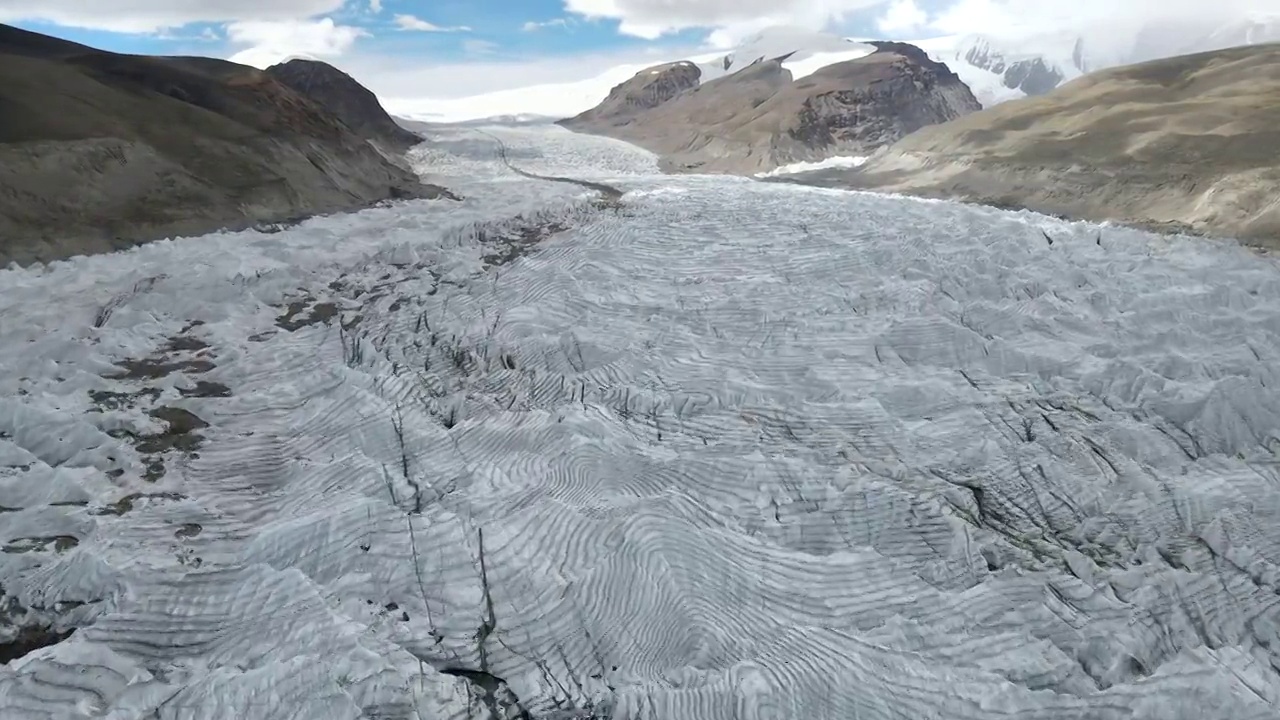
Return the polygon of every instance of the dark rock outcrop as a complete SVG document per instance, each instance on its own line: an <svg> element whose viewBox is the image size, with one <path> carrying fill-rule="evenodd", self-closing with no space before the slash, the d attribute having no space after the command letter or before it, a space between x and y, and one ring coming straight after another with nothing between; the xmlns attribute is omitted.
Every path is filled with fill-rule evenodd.
<svg viewBox="0 0 1280 720"><path fill-rule="evenodd" d="M828 154L828 147L868 154L878 148L888 145L921 128L945 122L982 109L969 90L945 64L933 61L925 52L912 45L895 42L872 42L878 51L867 58L827 67L815 74L816 82L829 88L845 85L850 88L809 94L804 98L798 124L790 131L791 136L819 154Z"/></svg>
<svg viewBox="0 0 1280 720"><path fill-rule="evenodd" d="M1029 96L1035 96L1047 93L1058 87L1065 78L1061 71L1047 65L1043 59L1039 58L1018 61L1010 65L1004 74L1003 81L1006 87L1021 90Z"/></svg>
<svg viewBox="0 0 1280 720"><path fill-rule="evenodd" d="M45 261L114 250L165 237L198 235L223 228L238 229L318 214L359 209L390 198L439 196L443 189L422 184L415 174L394 162L323 107L261 70L211 58L123 56L0 24L0 264Z"/></svg>
<svg viewBox="0 0 1280 720"><path fill-rule="evenodd" d="M921 49L906 44L882 42L866 57L832 64L796 81L782 63L786 57L756 62L733 74L672 93L671 89L690 82L688 70L675 77L672 65L646 70L617 88L601 106L560 123L571 129L618 137L661 154L667 170L753 174L798 161L814 161L837 155L866 155L926 125L944 122L981 108L971 92L945 65L932 61ZM648 81L668 77L662 93L639 94Z"/></svg>
<svg viewBox="0 0 1280 720"><path fill-rule="evenodd" d="M374 94L346 73L331 65L320 61L301 59L294 59L267 68L266 73L298 92L317 102L362 137L380 143L390 150L403 151L421 142L421 137L399 126L384 109Z"/></svg>
<svg viewBox="0 0 1280 720"><path fill-rule="evenodd" d="M1043 58L1035 57L1011 61L1007 61L1003 55L988 44L983 43L972 46L964 55L964 61L975 67L986 70L1001 77L1002 84L1011 89L1018 89L1030 96L1042 95L1058 87L1065 80L1065 75L1058 68L1050 66ZM1077 54L1079 54L1079 42L1077 42Z"/></svg>

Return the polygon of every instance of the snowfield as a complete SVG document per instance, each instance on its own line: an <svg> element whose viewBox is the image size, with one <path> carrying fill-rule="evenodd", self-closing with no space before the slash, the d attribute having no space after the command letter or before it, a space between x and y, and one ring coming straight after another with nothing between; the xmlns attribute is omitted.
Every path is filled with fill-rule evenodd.
<svg viewBox="0 0 1280 720"><path fill-rule="evenodd" d="M422 169L466 199L415 202L311 221L274 233L245 232L184 239L0 275L0 577L5 611L0 717L142 720L426 718L827 719L1263 720L1277 717L1280 681L1280 263L1229 244L1069 223L1030 214L728 178L657 176L653 156L614 141L537 128L489 128L523 171L608 182L626 193L611 205L580 186L522 178L503 167L490 136L459 129L413 151Z"/></svg>
<svg viewBox="0 0 1280 720"><path fill-rule="evenodd" d="M833 156L820 161L796 162L763 172L757 173L753 177L764 178L835 168L856 168L866 163L869 158L865 156Z"/></svg>

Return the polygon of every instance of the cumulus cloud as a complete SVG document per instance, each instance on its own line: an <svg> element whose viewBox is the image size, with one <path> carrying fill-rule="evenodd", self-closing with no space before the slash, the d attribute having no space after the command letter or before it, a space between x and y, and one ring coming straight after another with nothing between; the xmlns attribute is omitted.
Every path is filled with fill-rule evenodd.
<svg viewBox="0 0 1280 720"><path fill-rule="evenodd" d="M938 32L952 34L976 33L1013 34L1039 33L1060 30L1078 31L1085 30L1113 34L1132 33L1140 26L1184 24L1196 23L1212 27L1253 15L1280 14L1280 0L1073 0L1065 3L1058 0L952 0L930 16L929 26Z"/></svg>
<svg viewBox="0 0 1280 720"><path fill-rule="evenodd" d="M916 4L915 0L894 0L889 4L884 13L877 21L877 29L886 36L907 36L916 34L927 26L929 18L928 14Z"/></svg>
<svg viewBox="0 0 1280 720"><path fill-rule="evenodd" d="M695 54L699 48L693 45L671 48L630 48L613 51L596 51L564 55L478 56L464 60L423 63L406 62L398 55L358 52L343 58L342 68L360 79L386 103L430 107L434 100L443 101L499 91L517 91L533 86L578 81L621 68L625 68L614 82L604 86L606 90L643 68Z"/></svg>
<svg viewBox="0 0 1280 720"><path fill-rule="evenodd" d="M371 12L375 13L379 13L383 10L382 0L369 0L369 8Z"/></svg>
<svg viewBox="0 0 1280 720"><path fill-rule="evenodd" d="M246 47L230 57L231 61L263 68L295 56L311 57L324 59L344 55L358 39L369 35L365 30L356 27L340 25L328 17L314 21L252 21L231 23L226 27L227 39L231 44Z"/></svg>
<svg viewBox="0 0 1280 720"><path fill-rule="evenodd" d="M856 32L876 31L885 36L910 40L946 34L983 34L1026 37L1059 32L1087 34L1091 54L1104 65L1110 59L1105 51L1108 41L1121 46L1115 55L1127 59L1179 50L1172 26L1179 23L1203 32L1251 14L1280 13L1280 0L1071 0L1065 4L1062 0L562 0L570 24L583 20L613 20L619 22L621 33L652 38L683 29L705 29L704 46L680 51L664 49L665 56L652 61L676 59L705 51L707 44L719 48L733 47L748 35L771 25L787 24L805 28L855 31L849 21L857 19L863 22ZM402 98L423 97L448 98L534 84L581 80L618 61L605 58L547 58L511 63L471 62L407 76L393 69L365 73L389 96ZM1140 33L1157 38L1159 43L1139 53ZM529 33L545 26L532 20L521 28Z"/></svg>
<svg viewBox="0 0 1280 720"><path fill-rule="evenodd" d="M416 16L404 14L399 14L394 17L395 24L402 30L407 31L430 32L463 32L471 30L467 26L448 27L442 27L416 17Z"/></svg>
<svg viewBox="0 0 1280 720"><path fill-rule="evenodd" d="M620 33L646 39L655 39L666 34L690 28L713 28L739 35L751 29L774 25L792 25L816 30L840 21L850 13L881 5L886 0L683 0L676 2L669 0L564 0L565 11L589 19L610 19L620 21Z"/></svg>
<svg viewBox="0 0 1280 720"><path fill-rule="evenodd" d="M882 33L894 35L992 33L1010 35L1090 28L1129 33L1136 24L1207 22L1217 24L1253 13L1280 13L1280 0L1040 0L679 0L563 0L565 11L577 17L618 21L621 34L650 39L692 28L709 30L718 44L729 43L768 25L790 25L816 30L839 26L854 13L869 13Z"/></svg>
<svg viewBox="0 0 1280 720"><path fill-rule="evenodd" d="M0 0L0 22L45 21L67 26L136 33L153 32L167 28L174 28L195 22L279 22L310 18L338 10L344 5L344 0L103 0L95 3L81 0Z"/></svg>

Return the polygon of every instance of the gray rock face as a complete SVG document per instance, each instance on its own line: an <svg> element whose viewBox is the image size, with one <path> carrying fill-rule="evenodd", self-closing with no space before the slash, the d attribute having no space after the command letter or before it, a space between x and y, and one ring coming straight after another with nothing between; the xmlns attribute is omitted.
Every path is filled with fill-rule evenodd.
<svg viewBox="0 0 1280 720"><path fill-rule="evenodd" d="M1075 67L1082 72L1086 73L1092 71L1086 58L1084 40L1083 38L1077 38L1074 43L1072 53L1072 61Z"/></svg>
<svg viewBox="0 0 1280 720"><path fill-rule="evenodd" d="M1060 85L1066 77L1060 71L1047 65L1042 58L1015 62L1006 71L1004 75L1004 83L1006 87L1020 89L1030 96L1042 95L1051 91Z"/></svg>
<svg viewBox="0 0 1280 720"><path fill-rule="evenodd" d="M0 264L45 261L114 250L157 239L294 220L311 215L359 209L387 199L440 195L444 190L425 184L324 108L261 70L209 58L149 57L114 54L0 24L0 242Z"/></svg>
<svg viewBox="0 0 1280 720"><path fill-rule="evenodd" d="M614 87L600 105L574 118L573 123L583 125L597 123L626 122L638 113L654 108L674 98L683 92L700 86L701 72L697 66L688 62L678 62L653 67L642 71L628 80Z"/></svg>
<svg viewBox="0 0 1280 720"><path fill-rule="evenodd" d="M1003 85L1011 89L1018 89L1031 96L1042 95L1058 87L1065 80L1065 75L1058 69L1047 64L1044 59L1038 57L1008 62L1002 54L987 45L979 45L968 49L963 60L976 67L987 70L1001 76ZM1083 64L1079 41L1075 53L1079 63Z"/></svg>
<svg viewBox="0 0 1280 720"><path fill-rule="evenodd" d="M843 79L857 79L850 89L817 94L804 100L797 126L788 134L807 148L820 154L829 148L852 149L865 153L894 142L923 127L944 122L981 109L980 105L955 74L942 63L935 62L919 49L905 43L875 42L878 52L887 61L877 65L855 61L847 68L832 68ZM863 71L875 68L872 76L848 72L852 70Z"/></svg>
<svg viewBox="0 0 1280 720"><path fill-rule="evenodd" d="M746 174L766 171L791 162L818 160L840 154L866 155L926 125L943 122L980 109L980 104L954 73L912 45L875 42L876 51L866 57L830 65L796 82L778 59L756 62L737 72L696 86L692 85L697 68L687 64L647 69L617 88L601 106L561 123L572 129L617 137L633 142L661 155L668 170Z"/></svg>
<svg viewBox="0 0 1280 720"><path fill-rule="evenodd" d="M396 124L380 103L374 94L346 73L324 62L301 59L296 59L267 68L267 73L291 88L317 102L362 137L379 142L391 149L402 151L422 141L420 137Z"/></svg>

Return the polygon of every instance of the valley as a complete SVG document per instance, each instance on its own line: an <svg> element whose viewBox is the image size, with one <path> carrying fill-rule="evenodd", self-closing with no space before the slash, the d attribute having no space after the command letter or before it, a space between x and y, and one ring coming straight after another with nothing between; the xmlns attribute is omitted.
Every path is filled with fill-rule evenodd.
<svg viewBox="0 0 1280 720"><path fill-rule="evenodd" d="M656 156L621 142L553 127L442 128L407 155L413 167L459 199L407 200L267 231L246 230L155 242L121 252L0 271L0 568L15 659L0 668L0 702L6 717L225 718L884 718L1271 719L1280 694L1275 632L1280 500L1280 265L1237 245L949 203L704 175L662 176ZM588 187L533 177L570 178L618 189L612 204Z"/></svg>

